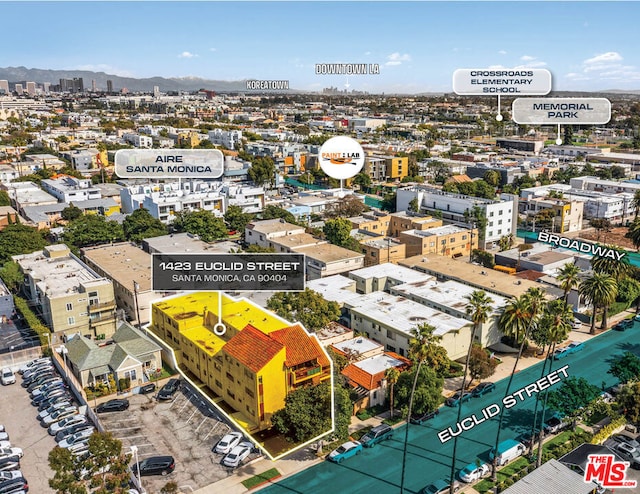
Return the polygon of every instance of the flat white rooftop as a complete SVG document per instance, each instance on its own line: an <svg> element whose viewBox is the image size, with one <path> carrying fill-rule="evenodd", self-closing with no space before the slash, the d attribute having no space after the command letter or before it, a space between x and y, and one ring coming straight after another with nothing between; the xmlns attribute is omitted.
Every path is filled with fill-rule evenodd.
<svg viewBox="0 0 640 494"><path fill-rule="evenodd" d="M341 275L335 275L324 278L307 281L306 287L321 294L326 300L336 302L341 306L345 305L350 305L362 296L355 292L356 281Z"/></svg>
<svg viewBox="0 0 640 494"><path fill-rule="evenodd" d="M383 354L367 358L352 364L371 375L374 375L385 371L390 368L405 365L405 362L399 360L387 354Z"/></svg>
<svg viewBox="0 0 640 494"><path fill-rule="evenodd" d="M347 354L352 353L356 355L361 355L379 348L382 349L383 345L364 337L360 336L359 337L333 344L332 346Z"/></svg>
<svg viewBox="0 0 640 494"><path fill-rule="evenodd" d="M349 277L354 278L368 279L377 278L385 278L385 277L405 283L422 281L434 278L433 277L424 273L405 267L390 263L384 263L352 271L349 273Z"/></svg>

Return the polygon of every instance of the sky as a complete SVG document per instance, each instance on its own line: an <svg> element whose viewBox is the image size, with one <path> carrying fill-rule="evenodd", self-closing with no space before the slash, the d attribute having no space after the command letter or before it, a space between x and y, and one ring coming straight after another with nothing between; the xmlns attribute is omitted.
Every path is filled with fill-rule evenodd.
<svg viewBox="0 0 640 494"><path fill-rule="evenodd" d="M132 77L196 77L220 80L263 79L288 80L292 89L317 91L330 86L364 91L412 93L452 91L452 73L459 68L543 68L551 71L554 90L596 90L615 89L640 90L640 38L639 34L640 2L418 2L267 2L178 2L54 2L0 2L2 20L0 66L24 66L30 68L91 70ZM315 75L316 63L355 63L378 64L380 75Z"/></svg>

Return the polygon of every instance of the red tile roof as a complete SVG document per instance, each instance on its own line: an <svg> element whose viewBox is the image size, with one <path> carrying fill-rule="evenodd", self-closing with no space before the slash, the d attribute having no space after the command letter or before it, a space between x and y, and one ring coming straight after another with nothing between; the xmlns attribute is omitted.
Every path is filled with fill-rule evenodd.
<svg viewBox="0 0 640 494"><path fill-rule="evenodd" d="M352 384L361 386L370 391L380 388L382 379L385 379L385 370L372 375L354 364L349 364L341 373L350 380ZM385 352L385 355L392 357L403 363L395 367L401 371L407 369L410 365L410 361L406 358L392 352Z"/></svg>
<svg viewBox="0 0 640 494"><path fill-rule="evenodd" d="M316 339L306 333L306 331L299 325L288 327L273 332L268 335L286 347L286 366L291 367L311 361L317 361L323 367L331 365L329 361Z"/></svg>
<svg viewBox="0 0 640 494"><path fill-rule="evenodd" d="M223 351L240 362L255 373L259 372L266 365L284 348L283 344L271 338L251 325L247 325L244 329L231 338L223 347Z"/></svg>

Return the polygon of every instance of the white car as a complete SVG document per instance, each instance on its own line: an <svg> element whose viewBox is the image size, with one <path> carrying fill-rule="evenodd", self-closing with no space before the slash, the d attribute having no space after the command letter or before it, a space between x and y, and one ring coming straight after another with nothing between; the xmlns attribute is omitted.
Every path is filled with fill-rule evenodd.
<svg viewBox="0 0 640 494"><path fill-rule="evenodd" d="M486 476L490 473L491 469L487 463L483 463L479 465L475 463L471 463L462 469L459 473L459 477L463 482L468 483L474 482L479 479Z"/></svg>
<svg viewBox="0 0 640 494"><path fill-rule="evenodd" d="M4 441L0 441L0 449L5 448L11 448L11 442L7 440L2 440Z"/></svg>
<svg viewBox="0 0 640 494"><path fill-rule="evenodd" d="M0 441L7 441L9 440L9 436L8 433L4 432L0 432Z"/></svg>
<svg viewBox="0 0 640 494"><path fill-rule="evenodd" d="M68 450L74 455L79 456L83 455L89 452L89 448L88 439L87 437L85 440L77 443L73 445L69 446Z"/></svg>
<svg viewBox="0 0 640 494"><path fill-rule="evenodd" d="M70 401L64 400L65 401L58 402L51 405L47 408L39 412L38 416L39 420L52 413L57 410L69 407L72 405Z"/></svg>
<svg viewBox="0 0 640 494"><path fill-rule="evenodd" d="M249 455L253 447L251 443L246 442L242 442L236 446L223 458L222 463L223 465L231 468L235 468L239 466L242 461Z"/></svg>
<svg viewBox="0 0 640 494"><path fill-rule="evenodd" d="M4 481L11 480L23 477L23 473L19 470L14 470L16 471L0 471L0 483Z"/></svg>
<svg viewBox="0 0 640 494"><path fill-rule="evenodd" d="M72 415L78 414L78 409L74 406L67 408L58 410L54 412L50 415L48 415L42 419L42 424L45 428L56 422L64 418L68 417Z"/></svg>
<svg viewBox="0 0 640 494"><path fill-rule="evenodd" d="M12 447L8 448L1 448L0 451L0 458L15 456L17 456L20 458L24 457L23 456L23 450L20 448L15 447Z"/></svg>
<svg viewBox="0 0 640 494"><path fill-rule="evenodd" d="M78 443L84 442L88 441L88 438L92 435L96 428L90 428L92 429L87 429L73 434L60 442L58 445L63 448L68 448Z"/></svg>
<svg viewBox="0 0 640 494"><path fill-rule="evenodd" d="M6 385L15 384L16 382L16 378L14 373L11 368L6 367L8 368L2 368L0 378L2 385Z"/></svg>
<svg viewBox="0 0 640 494"><path fill-rule="evenodd" d="M225 454L229 453L233 448L239 444L243 437L242 433L238 432L232 432L225 435L216 445L214 449L215 453Z"/></svg>
<svg viewBox="0 0 640 494"><path fill-rule="evenodd" d="M23 374L35 366L39 365L40 364L44 364L51 363L51 359L47 357L46 358L42 358L36 359L20 367L18 371L21 374Z"/></svg>
<svg viewBox="0 0 640 494"><path fill-rule="evenodd" d="M51 425L48 429L48 433L53 436L56 436L58 432L69 427L82 424L88 424L87 418L83 415L77 414L66 418L59 421Z"/></svg>

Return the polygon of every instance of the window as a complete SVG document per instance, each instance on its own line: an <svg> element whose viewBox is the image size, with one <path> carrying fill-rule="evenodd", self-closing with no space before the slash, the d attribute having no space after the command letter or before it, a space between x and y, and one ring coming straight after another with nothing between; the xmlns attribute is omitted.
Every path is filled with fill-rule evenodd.
<svg viewBox="0 0 640 494"><path fill-rule="evenodd" d="M73 309L73 304L71 303L67 303L66 306L66 310L68 311L72 311Z"/></svg>
<svg viewBox="0 0 640 494"><path fill-rule="evenodd" d="M74 325L75 323L75 318L73 317L68 317L68 325Z"/></svg>
<svg viewBox="0 0 640 494"><path fill-rule="evenodd" d="M254 398L254 392L248 388L245 387L245 392L249 397Z"/></svg>
<svg viewBox="0 0 640 494"><path fill-rule="evenodd" d="M491 217L493 217L494 216L494 212L492 210L489 215Z"/></svg>
<svg viewBox="0 0 640 494"><path fill-rule="evenodd" d="M498 221L498 225L502 225L502 219L501 219L499 220Z"/></svg>
<svg viewBox="0 0 640 494"><path fill-rule="evenodd" d="M450 243L455 243L456 240L455 237L451 237L453 238L450 238Z"/></svg>
<svg viewBox="0 0 640 494"><path fill-rule="evenodd" d="M234 380L233 375L228 372L226 372L226 375L227 379L231 381L232 383Z"/></svg>
<svg viewBox="0 0 640 494"><path fill-rule="evenodd" d="M467 235L462 235L462 239L463 241L467 239Z"/></svg>
<svg viewBox="0 0 640 494"><path fill-rule="evenodd" d="M222 388L222 385L220 381L216 379L215 382L216 387L221 388Z"/></svg>
<svg viewBox="0 0 640 494"><path fill-rule="evenodd" d="M503 213L503 210L499 210L498 213L500 215L504 214Z"/></svg>
<svg viewBox="0 0 640 494"><path fill-rule="evenodd" d="M493 225L493 221L491 221L490 223L489 221L489 226L492 227Z"/></svg>

